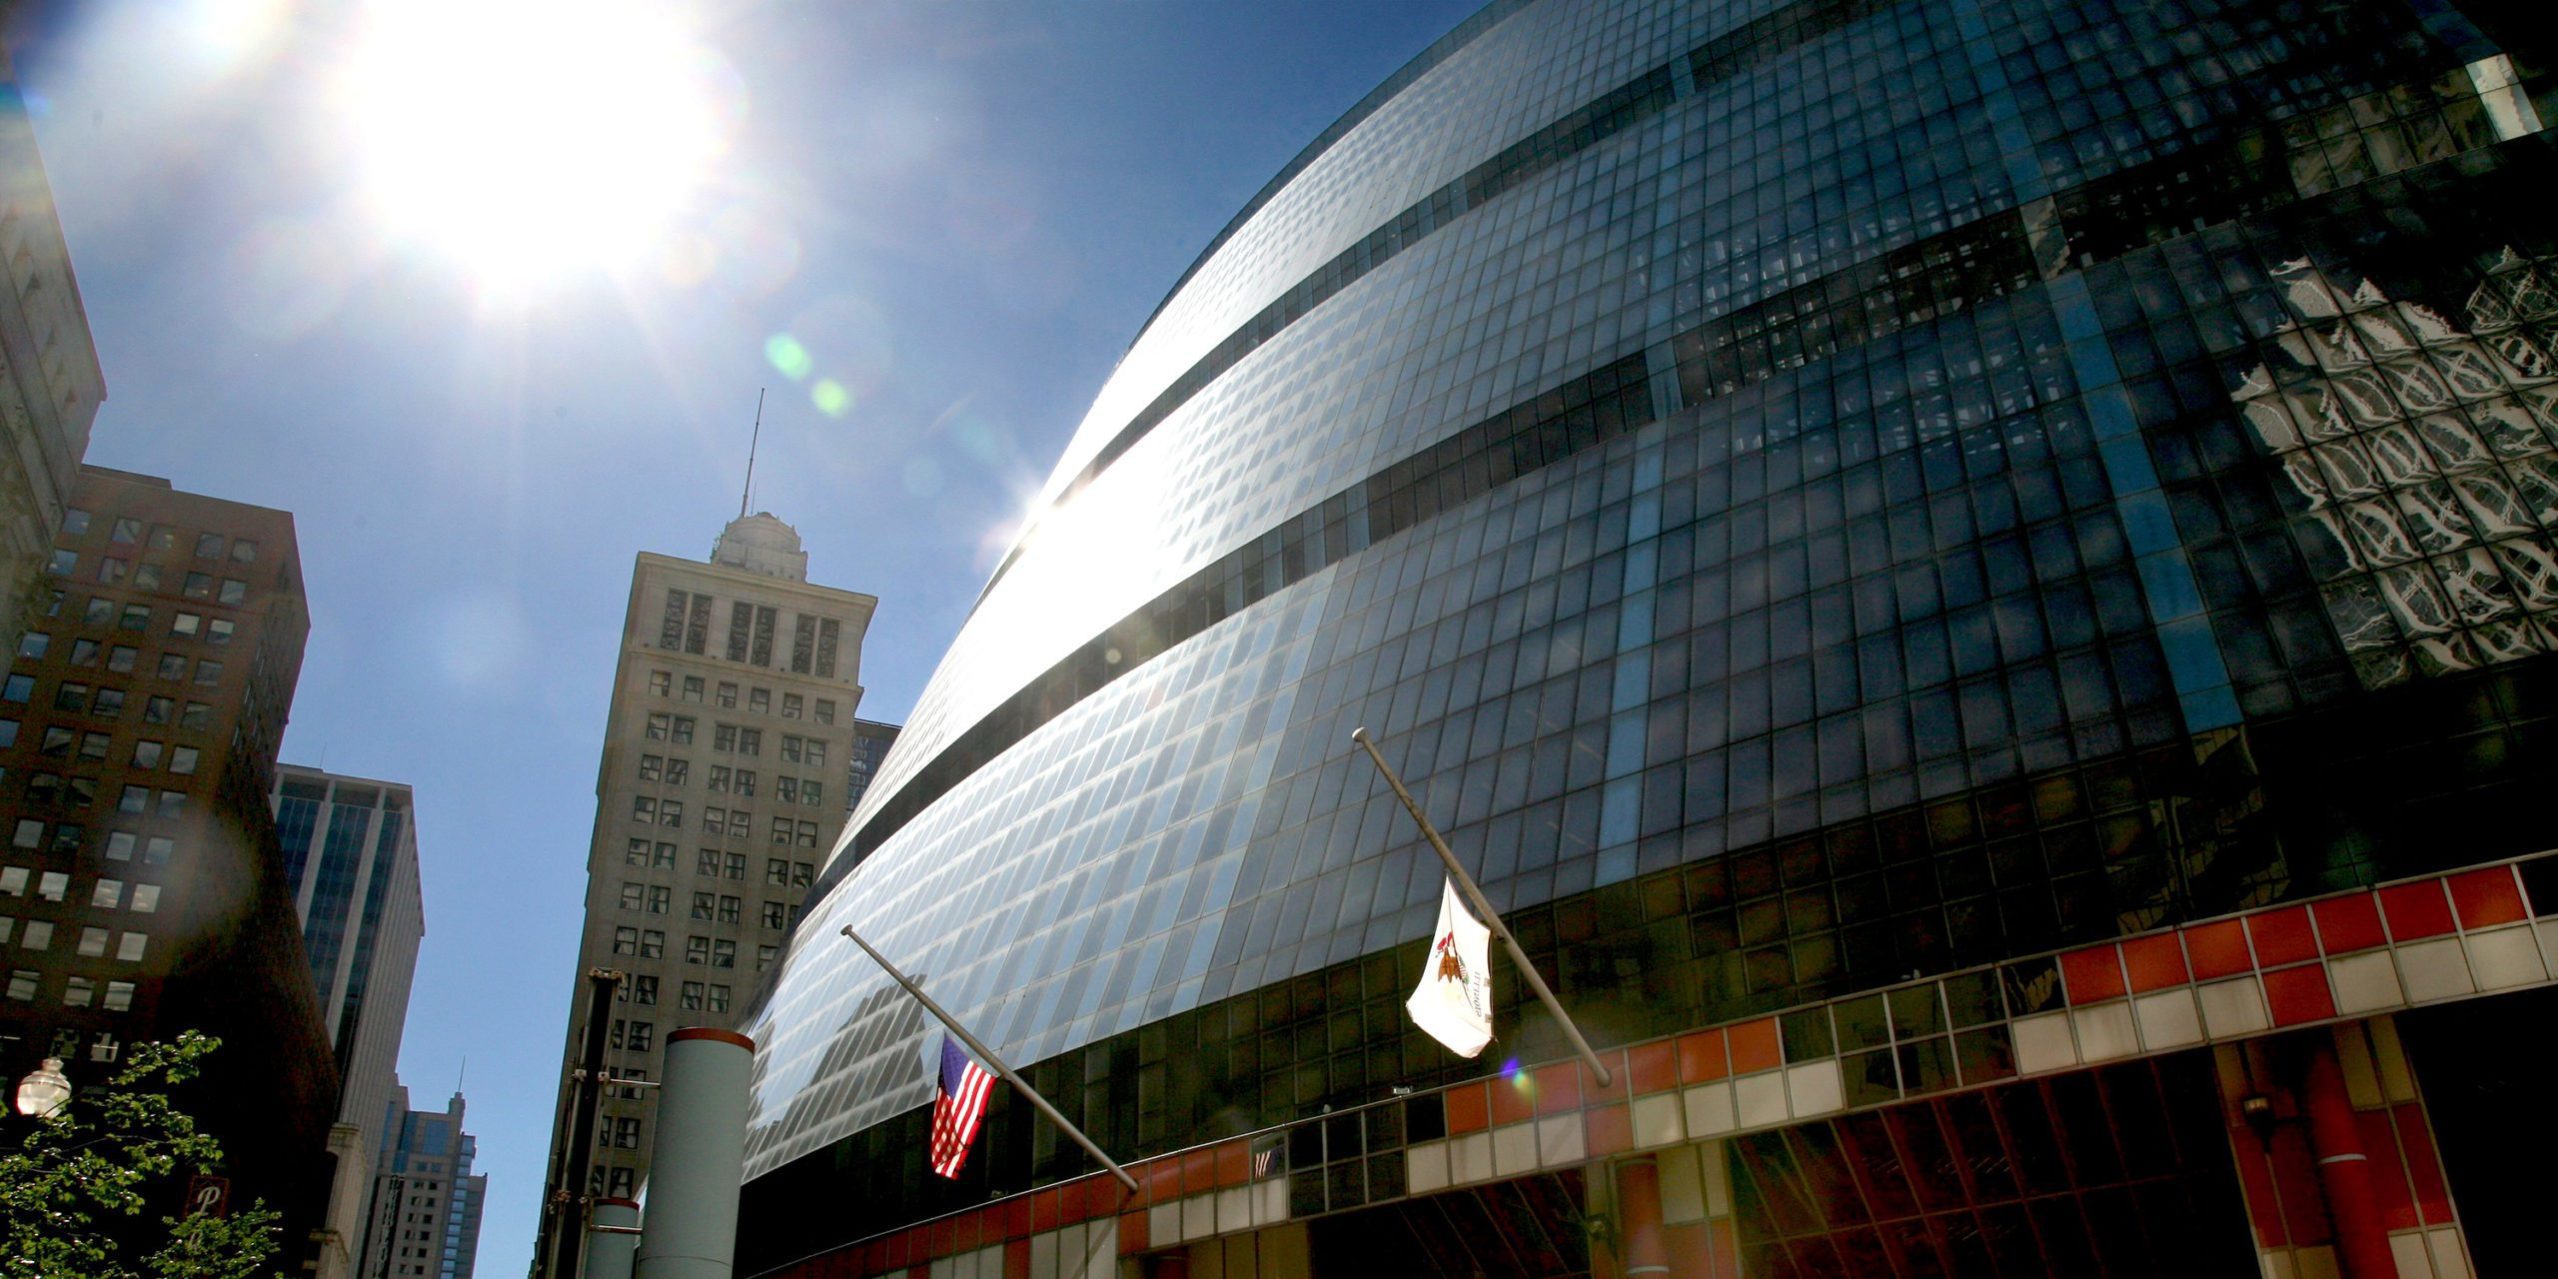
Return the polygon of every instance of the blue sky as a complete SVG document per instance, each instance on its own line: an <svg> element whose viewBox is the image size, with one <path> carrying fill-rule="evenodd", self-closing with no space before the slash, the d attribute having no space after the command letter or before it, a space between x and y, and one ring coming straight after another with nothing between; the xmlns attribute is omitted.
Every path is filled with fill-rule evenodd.
<svg viewBox="0 0 2558 1279"><path fill-rule="evenodd" d="M275 0L140 0L35 7L11 34L109 388L88 459L295 513L314 623L284 758L417 787L428 925L401 1068L422 1104L438 1104L462 1070L491 1191L479 1273L512 1277L525 1269L573 970L601 726L634 552L700 556L737 505L757 388L770 387L755 504L798 525L817 580L881 597L864 655L864 717L901 720L1092 395L1160 296L1233 211L1331 119L1474 8L1473 0L1056 0L695 0L687 14L724 63L735 132L688 223L703 250L683 260L573 276L499 302L448 254L369 224L355 176L368 160L328 86L355 6ZM766 360L768 339L786 332L851 396L833 417ZM451 67L448 91L466 103L480 82L468 63Z"/></svg>

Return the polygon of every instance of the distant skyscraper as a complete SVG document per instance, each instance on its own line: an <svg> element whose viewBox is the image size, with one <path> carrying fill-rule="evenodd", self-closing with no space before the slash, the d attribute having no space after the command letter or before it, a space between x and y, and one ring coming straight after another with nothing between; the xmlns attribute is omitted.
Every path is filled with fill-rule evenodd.
<svg viewBox="0 0 2558 1279"><path fill-rule="evenodd" d="M856 721L860 645L877 599L806 582L807 556L794 529L767 513L731 521L705 563L646 553L638 555L604 739L578 974L606 967L627 973L614 1013L608 1068L620 1078L655 1078L665 1032L680 1026L728 1026L781 945L813 880L816 864L845 820L844 787L867 728ZM590 1191L629 1198L646 1179L654 1091L610 1091L603 1102ZM586 1036L585 982L573 982L565 1058L573 1065Z"/></svg>
<svg viewBox="0 0 2558 1279"><path fill-rule="evenodd" d="M351 1250L363 1237L364 1211L385 1111L396 1085L395 1070L424 925L411 789L404 784L332 775L315 769L284 765L272 797L285 870L302 923L305 952L344 1084L330 1146L340 1156L336 1184L330 1197L328 1225Z"/></svg>
<svg viewBox="0 0 2558 1279"><path fill-rule="evenodd" d="M196 1115L224 1144L239 1204L260 1197L286 1211L290 1241L317 1225L339 1080L307 966L267 799L309 628L291 514L176 490L165 479L83 466L46 586L0 693L0 971L0 1077L16 1079L48 1055L65 1058L75 1089L105 1078L126 1043L201 1029L226 1041L210 1062Z"/></svg>
<svg viewBox="0 0 2558 1279"><path fill-rule="evenodd" d="M29 605L71 501L71 492L97 407L106 395L103 380L31 123L5 52L0 50L0 261L9 265L0 275L0 419L4 419L8 447L0 449L0 672L5 672L29 616Z"/></svg>
<svg viewBox="0 0 2558 1279"><path fill-rule="evenodd" d="M857 808L870 782L899 732L899 726L868 720L856 719L854 737L847 768L847 791L844 808L848 814Z"/></svg>
<svg viewBox="0 0 2558 1279"><path fill-rule="evenodd" d="M465 1098L457 1090L444 1113L410 1110L407 1088L394 1085L382 1123L384 1140L379 1150L368 1236L359 1273L367 1279L471 1279L487 1181L485 1174L473 1173L477 1140L464 1130Z"/></svg>

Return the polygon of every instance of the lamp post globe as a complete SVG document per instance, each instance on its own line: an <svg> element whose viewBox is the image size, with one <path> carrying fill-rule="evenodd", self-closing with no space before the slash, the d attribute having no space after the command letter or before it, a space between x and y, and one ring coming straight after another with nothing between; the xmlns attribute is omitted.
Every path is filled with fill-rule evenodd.
<svg viewBox="0 0 2558 1279"><path fill-rule="evenodd" d="M19 1081L14 1098L15 1109L22 1116L38 1118L49 1117L66 1103L72 1092L70 1082L61 1070L63 1063L59 1058L47 1057L40 1066Z"/></svg>

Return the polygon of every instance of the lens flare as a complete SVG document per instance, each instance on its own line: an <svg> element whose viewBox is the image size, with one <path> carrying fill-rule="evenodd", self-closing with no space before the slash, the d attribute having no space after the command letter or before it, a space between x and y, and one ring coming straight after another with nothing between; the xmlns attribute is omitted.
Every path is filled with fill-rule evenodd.
<svg viewBox="0 0 2558 1279"><path fill-rule="evenodd" d="M811 402L822 412L833 417L842 417L850 410L852 403L851 393L840 383L831 378L818 380L811 388Z"/></svg>
<svg viewBox="0 0 2558 1279"><path fill-rule="evenodd" d="M804 380L813 369L814 361L806 347L790 334L780 333L768 338L765 344L765 357L773 368L792 381Z"/></svg>

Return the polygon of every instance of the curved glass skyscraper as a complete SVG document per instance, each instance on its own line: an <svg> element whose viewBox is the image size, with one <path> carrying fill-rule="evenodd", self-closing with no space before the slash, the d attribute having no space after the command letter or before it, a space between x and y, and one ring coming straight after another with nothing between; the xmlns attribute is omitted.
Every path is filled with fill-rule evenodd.
<svg viewBox="0 0 2558 1279"><path fill-rule="evenodd" d="M2547 797L2558 776L2558 227L2540 48L2504 7L2421 0L1495 1L1329 128L1233 219L1137 336L864 798L747 1030L762 1044L749 1146L745 1267L830 1275L1095 1273L1104 1258L1217 1273L2236 1274L2327 1264L2350 1279L2494 1272L2499 1190L2463 1160L2491 1121L2471 1047L2547 1014L2540 910L2558 911ZM1492 1051L1456 1060L1404 1020L1442 873L1348 734L1375 734L1612 1067L1603 1087L1504 967ZM1024 1105L1001 1100L960 1183L932 1178L923 1155L938 1031L836 932L851 922L1145 1178L1126 1199Z"/></svg>

